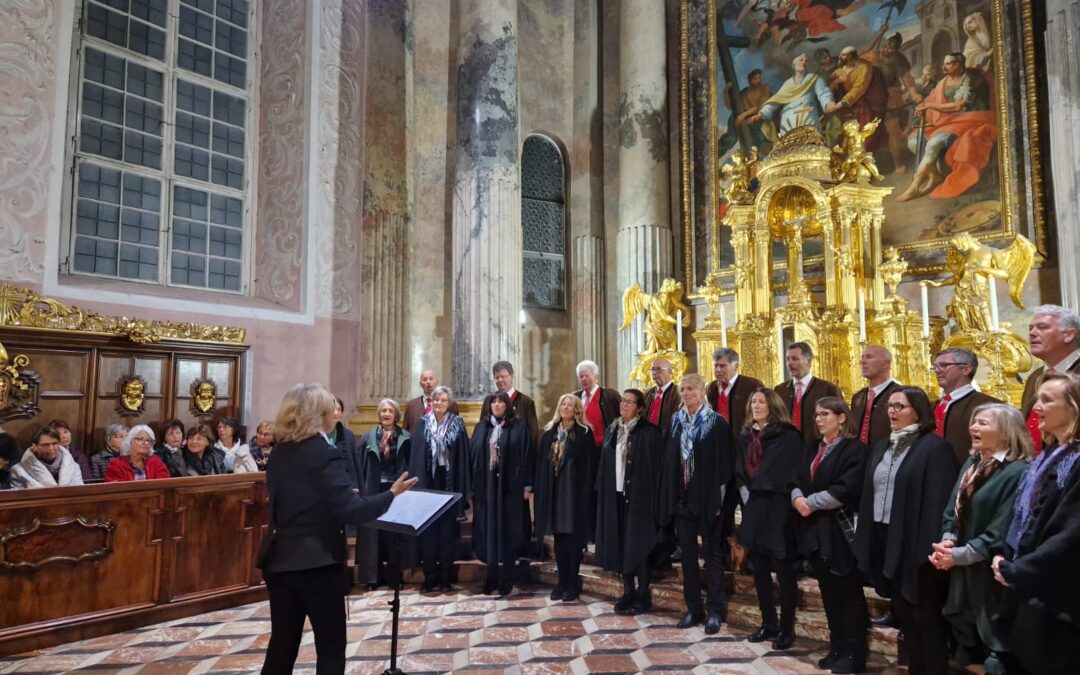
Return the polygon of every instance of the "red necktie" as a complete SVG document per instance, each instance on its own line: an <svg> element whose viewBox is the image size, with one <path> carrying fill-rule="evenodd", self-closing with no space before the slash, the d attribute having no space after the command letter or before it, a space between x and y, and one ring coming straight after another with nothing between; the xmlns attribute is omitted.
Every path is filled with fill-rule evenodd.
<svg viewBox="0 0 1080 675"><path fill-rule="evenodd" d="M795 394L792 419L793 418L793 425L801 431L801 409L803 394L803 386L800 380L795 383Z"/></svg>
<svg viewBox="0 0 1080 675"><path fill-rule="evenodd" d="M1031 436L1033 443L1034 456L1038 456L1041 452L1043 448L1043 440L1042 433L1039 429L1039 416L1035 413L1034 404L1031 411L1030 411L1026 421L1026 426ZM1056 372L1054 368L1050 367L1045 370L1044 374L1052 374Z"/></svg>
<svg viewBox="0 0 1080 675"><path fill-rule="evenodd" d="M725 420L730 421L729 398L726 392L722 388L719 395L717 411Z"/></svg>
<svg viewBox="0 0 1080 675"><path fill-rule="evenodd" d="M819 449L812 463L811 470L811 479L813 479L819 466L827 447L827 443L823 440L820 444Z"/></svg>
<svg viewBox="0 0 1080 675"><path fill-rule="evenodd" d="M648 418L649 422L655 425L659 425L663 394L662 390L657 389L650 407Z"/></svg>
<svg viewBox="0 0 1080 675"><path fill-rule="evenodd" d="M865 444L869 444L869 430L875 392L873 388L868 388L863 418L861 423L860 436L860 441Z"/></svg>
<svg viewBox="0 0 1080 675"><path fill-rule="evenodd" d="M426 397L424 399L424 411L425 415L430 414L431 410L431 402L430 398Z"/></svg>
<svg viewBox="0 0 1080 675"><path fill-rule="evenodd" d="M950 395L945 395L933 410L936 427L935 430L935 434L943 438L944 433L946 413L948 405L951 400Z"/></svg>

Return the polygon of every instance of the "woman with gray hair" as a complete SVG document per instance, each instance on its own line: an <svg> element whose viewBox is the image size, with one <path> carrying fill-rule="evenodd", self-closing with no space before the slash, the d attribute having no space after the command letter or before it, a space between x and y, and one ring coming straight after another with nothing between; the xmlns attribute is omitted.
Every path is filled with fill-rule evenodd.
<svg viewBox="0 0 1080 675"><path fill-rule="evenodd" d="M164 479L170 477L169 469L162 460L153 454L155 435L149 426L142 424L134 427L130 430L122 443L119 456L109 462L105 474L105 482L122 482L143 480Z"/></svg>
<svg viewBox="0 0 1080 675"><path fill-rule="evenodd" d="M120 424L112 424L107 427L105 434L105 447L91 458L91 466L92 482L103 482L107 468L112 460L120 456L121 447L128 433L128 429Z"/></svg>
<svg viewBox="0 0 1080 675"><path fill-rule="evenodd" d="M963 466L944 513L942 541L934 544L929 560L938 570L952 570L948 597L942 613L949 622L958 647L953 663L960 666L982 663L986 673L1005 673L1001 655L1007 648L992 632L990 620L1001 610L989 563L994 553L1001 549L1011 519L1018 485L1032 455L1032 442L1020 411L1004 403L988 403L975 408L969 426L972 448L971 455Z"/></svg>

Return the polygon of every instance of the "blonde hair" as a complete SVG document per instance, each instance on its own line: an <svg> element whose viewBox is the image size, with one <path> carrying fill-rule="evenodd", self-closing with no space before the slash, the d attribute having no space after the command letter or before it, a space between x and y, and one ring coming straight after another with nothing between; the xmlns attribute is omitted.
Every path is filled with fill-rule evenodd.
<svg viewBox="0 0 1080 675"><path fill-rule="evenodd" d="M994 422L997 432L1002 438L1006 452L1005 461L1014 461L1018 459L1030 461L1033 454L1033 441L1022 414L1019 410L1010 405L1002 403L986 403L975 408L971 419L983 412L989 413ZM979 450L972 449L971 454L976 454Z"/></svg>
<svg viewBox="0 0 1080 675"><path fill-rule="evenodd" d="M704 391L706 388L706 384L704 379L700 374L694 373L684 375L679 384L680 389L684 386L686 386Z"/></svg>
<svg viewBox="0 0 1080 675"><path fill-rule="evenodd" d="M562 422L559 410L564 400L569 399L573 401L574 409L574 419L575 423L587 429L592 430L591 424L584 418L584 407L581 399L577 396L571 393L567 393L560 396L552 418L544 427L545 431L553 428Z"/></svg>
<svg viewBox="0 0 1080 675"><path fill-rule="evenodd" d="M299 442L317 434L324 429L324 418L335 410L337 402L332 393L319 383L302 383L294 386L284 395L274 423L274 433L276 442Z"/></svg>

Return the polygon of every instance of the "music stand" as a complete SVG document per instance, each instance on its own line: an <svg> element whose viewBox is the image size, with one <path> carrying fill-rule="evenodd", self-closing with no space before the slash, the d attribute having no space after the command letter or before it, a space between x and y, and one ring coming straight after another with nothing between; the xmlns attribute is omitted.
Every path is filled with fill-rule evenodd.
<svg viewBox="0 0 1080 675"><path fill-rule="evenodd" d="M389 603L392 610L392 632L390 668L384 671L384 675L404 675L403 671L397 668L396 659L400 605L400 589L402 585L402 543L404 536L418 536L462 498L462 494L420 489L413 489L396 496L386 513L376 520L365 525L369 527L387 531L397 535L396 540L398 567L398 578L394 584L394 599Z"/></svg>

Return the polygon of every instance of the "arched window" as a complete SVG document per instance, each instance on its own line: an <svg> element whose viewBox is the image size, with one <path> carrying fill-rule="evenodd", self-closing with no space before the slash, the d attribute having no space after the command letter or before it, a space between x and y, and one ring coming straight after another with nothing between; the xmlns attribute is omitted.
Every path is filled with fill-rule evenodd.
<svg viewBox="0 0 1080 675"><path fill-rule="evenodd" d="M559 148L551 139L538 135L531 135L524 141L521 166L522 197L523 259L523 302L525 306L549 309L565 309L565 164Z"/></svg>

